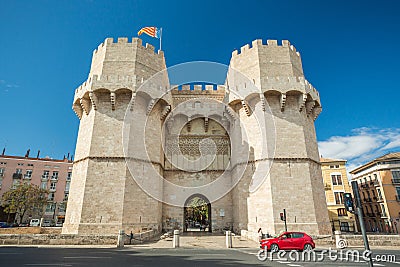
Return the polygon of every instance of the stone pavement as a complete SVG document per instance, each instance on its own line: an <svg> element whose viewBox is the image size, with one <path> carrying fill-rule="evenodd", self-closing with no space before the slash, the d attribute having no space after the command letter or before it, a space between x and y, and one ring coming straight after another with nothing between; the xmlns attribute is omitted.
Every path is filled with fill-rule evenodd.
<svg viewBox="0 0 400 267"><path fill-rule="evenodd" d="M198 234L200 233L189 234L191 233L186 233L180 236L180 248L195 248L218 249L222 249L226 248L226 240L224 235L218 235L206 233ZM127 247L154 248L172 248L172 238L166 238L166 239L150 241L142 244L128 245L124 245ZM234 248L259 248L259 244L255 241L247 240L238 236L232 236L232 243Z"/></svg>

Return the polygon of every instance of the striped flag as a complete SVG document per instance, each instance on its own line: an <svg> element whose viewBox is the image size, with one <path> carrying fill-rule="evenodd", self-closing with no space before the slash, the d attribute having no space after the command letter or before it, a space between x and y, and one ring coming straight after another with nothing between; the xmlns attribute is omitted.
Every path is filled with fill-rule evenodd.
<svg viewBox="0 0 400 267"><path fill-rule="evenodd" d="M160 38L160 33L159 29L158 29L155 27L145 27L141 29L138 32L138 36L139 36L143 33L144 33L152 37L159 38Z"/></svg>

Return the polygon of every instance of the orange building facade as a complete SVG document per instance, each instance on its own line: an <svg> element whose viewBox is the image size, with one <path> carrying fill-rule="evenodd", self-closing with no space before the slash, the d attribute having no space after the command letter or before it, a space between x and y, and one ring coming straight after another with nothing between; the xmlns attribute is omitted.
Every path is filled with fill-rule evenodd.
<svg viewBox="0 0 400 267"><path fill-rule="evenodd" d="M400 221L400 152L387 154L355 169L350 172L353 175L352 180L357 180L363 209L365 227L368 232L376 232L393 233L398 234L400 229L399 225Z"/></svg>

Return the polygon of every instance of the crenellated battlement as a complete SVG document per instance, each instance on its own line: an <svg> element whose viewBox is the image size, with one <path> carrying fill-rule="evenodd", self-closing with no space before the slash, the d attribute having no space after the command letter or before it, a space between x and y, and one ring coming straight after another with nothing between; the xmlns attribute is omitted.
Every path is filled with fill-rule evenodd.
<svg viewBox="0 0 400 267"><path fill-rule="evenodd" d="M178 86L178 85L171 85L172 91L170 91L174 94L220 94L224 94L226 89L225 85L216 85L214 88L214 85L210 84L203 85L199 84L192 84L194 85L186 84Z"/></svg>
<svg viewBox="0 0 400 267"><path fill-rule="evenodd" d="M149 52L159 56L164 56L164 52L160 50L156 51L154 46L146 42L143 46L142 39L135 37L131 38L133 39L129 39L126 37L119 37L116 42L114 42L114 38L106 38L104 42L99 45L93 52L94 55L108 47L120 48L123 47L132 47L136 46L144 49Z"/></svg>
<svg viewBox="0 0 400 267"><path fill-rule="evenodd" d="M293 45L292 46L288 40L282 40L281 45L278 45L278 41L276 40L266 40L265 44L262 39L258 39L253 41L252 42L251 44L247 44L241 47L240 52L238 50L234 50L232 53L232 57L234 57L245 53L252 50L254 48L264 49L280 47L284 48L288 48L298 56L300 57L300 54Z"/></svg>

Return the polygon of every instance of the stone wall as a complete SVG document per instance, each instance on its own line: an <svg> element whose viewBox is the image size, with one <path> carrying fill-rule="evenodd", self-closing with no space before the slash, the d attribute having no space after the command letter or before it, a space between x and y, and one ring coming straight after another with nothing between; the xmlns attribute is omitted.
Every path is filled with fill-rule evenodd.
<svg viewBox="0 0 400 267"><path fill-rule="evenodd" d="M117 243L118 235L78 235L56 234L0 234L0 245L115 245L116 247ZM135 233L131 244L135 244L150 240L158 236L159 232L155 230L151 230L140 233ZM129 233L126 233L125 240L125 244L129 244L130 240Z"/></svg>

